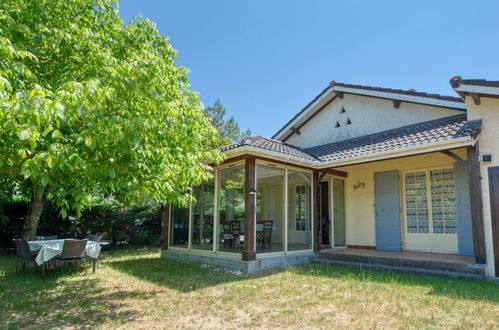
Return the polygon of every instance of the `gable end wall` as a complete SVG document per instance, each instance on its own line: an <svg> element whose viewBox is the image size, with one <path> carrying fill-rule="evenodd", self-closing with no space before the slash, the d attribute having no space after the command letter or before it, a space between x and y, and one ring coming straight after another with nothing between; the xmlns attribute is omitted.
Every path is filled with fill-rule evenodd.
<svg viewBox="0 0 499 330"><path fill-rule="evenodd" d="M301 148L305 148L348 139L426 121L462 114L463 111L433 106L403 102L397 110L391 100L349 94L345 94L343 99L337 98L302 127L300 129L301 135L293 134L286 142ZM342 108L346 109L344 113L340 113ZM341 127L335 127L338 121ZM352 124L347 125L348 118Z"/></svg>

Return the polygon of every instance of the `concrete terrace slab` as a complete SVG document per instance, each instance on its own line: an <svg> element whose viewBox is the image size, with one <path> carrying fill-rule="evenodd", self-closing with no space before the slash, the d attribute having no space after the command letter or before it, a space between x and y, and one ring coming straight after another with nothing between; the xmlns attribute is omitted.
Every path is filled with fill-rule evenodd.
<svg viewBox="0 0 499 330"><path fill-rule="evenodd" d="M317 254L316 262L359 264L384 266L381 268L401 268L427 270L429 272L435 271L462 274L484 275L484 269L483 265L475 264L475 258L470 256L461 256L456 254L434 253L405 251L401 252L391 251L384 251L365 249L337 249L321 251Z"/></svg>
<svg viewBox="0 0 499 330"><path fill-rule="evenodd" d="M161 251L161 257L166 258L196 262L213 265L244 274L249 274L268 269L284 267L289 265L302 264L308 264L316 255L312 252L294 253L264 256L259 255L255 261L243 261L240 254L231 255L226 253L222 254L183 250L179 249L170 249Z"/></svg>

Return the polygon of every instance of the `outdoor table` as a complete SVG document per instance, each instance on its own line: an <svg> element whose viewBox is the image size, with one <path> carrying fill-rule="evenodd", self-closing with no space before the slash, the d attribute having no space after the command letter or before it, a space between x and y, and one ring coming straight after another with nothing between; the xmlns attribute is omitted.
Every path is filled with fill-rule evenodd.
<svg viewBox="0 0 499 330"><path fill-rule="evenodd" d="M42 276L44 276L45 270L45 263L55 257L62 252L64 244L65 239L57 239L53 240L46 240L28 241L29 247L32 252L38 251L35 261L41 268ZM99 255L101 248L100 243L92 241L87 241L86 250L86 255L92 258L92 267L94 273L95 271L96 261Z"/></svg>

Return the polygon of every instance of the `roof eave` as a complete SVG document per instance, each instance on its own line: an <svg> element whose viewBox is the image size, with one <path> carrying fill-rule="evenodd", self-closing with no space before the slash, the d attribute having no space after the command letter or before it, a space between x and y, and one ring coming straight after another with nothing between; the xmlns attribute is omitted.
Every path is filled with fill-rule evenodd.
<svg viewBox="0 0 499 330"><path fill-rule="evenodd" d="M340 167L353 165L370 162L377 161L387 160L395 158L411 156L446 150L472 146L474 145L474 138L470 136L463 137L434 143L428 143L414 147L400 148L381 153L377 153L372 155L365 155L338 160L325 161L320 163L319 169L323 168Z"/></svg>
<svg viewBox="0 0 499 330"><path fill-rule="evenodd" d="M314 101L301 110L299 114L293 119L280 129L277 133L272 136L272 139L280 140L284 138L288 134L292 127L300 126L304 122L313 114L314 110L318 110L326 103L332 100L336 95L332 93L332 89L328 86L322 93L318 95Z"/></svg>
<svg viewBox="0 0 499 330"><path fill-rule="evenodd" d="M348 87L340 86L333 86L333 91L337 91L352 94L375 97L379 98L395 100L399 100L405 102L423 104L434 106L449 108L466 111L466 104L461 102L445 100L438 99L429 97L406 95L398 93L381 91L376 91L359 88Z"/></svg>
<svg viewBox="0 0 499 330"><path fill-rule="evenodd" d="M484 86L472 85L462 84L455 88L454 89L462 98L463 96L464 95L468 95L472 93L477 94L483 96L491 95L494 96L499 96L499 87Z"/></svg>
<svg viewBox="0 0 499 330"><path fill-rule="evenodd" d="M243 155L251 155L264 157L286 162L297 165L305 166L314 169L336 168L370 162L387 160L395 158L412 156L445 150L454 149L465 147L474 146L476 139L470 136L463 137L434 143L429 143L413 147L401 148L371 155L365 155L338 160L324 161L307 160L292 156L284 155L280 153L251 146L243 146L223 152L228 159Z"/></svg>
<svg viewBox="0 0 499 330"><path fill-rule="evenodd" d="M309 160L289 155L286 155L278 152L267 150L252 146L242 146L237 148L231 149L223 152L227 159L233 158L238 156L247 155L252 155L257 156L266 157L295 164L313 168L316 168L320 162L315 160Z"/></svg>

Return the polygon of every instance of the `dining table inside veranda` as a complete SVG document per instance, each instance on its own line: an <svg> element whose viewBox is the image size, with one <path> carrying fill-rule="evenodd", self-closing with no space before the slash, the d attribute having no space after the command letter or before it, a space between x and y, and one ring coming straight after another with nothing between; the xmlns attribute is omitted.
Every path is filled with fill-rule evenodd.
<svg viewBox="0 0 499 330"><path fill-rule="evenodd" d="M32 253L37 253L35 261L41 268L41 274L42 278L45 275L46 265L49 261L53 259L58 255L62 253L64 245L64 240L78 240L73 238L68 238L66 239L38 240L32 241L28 241L29 248ZM86 255L92 259L92 269L94 273L95 271L96 264L101 248L99 242L91 241L87 241L85 251Z"/></svg>

